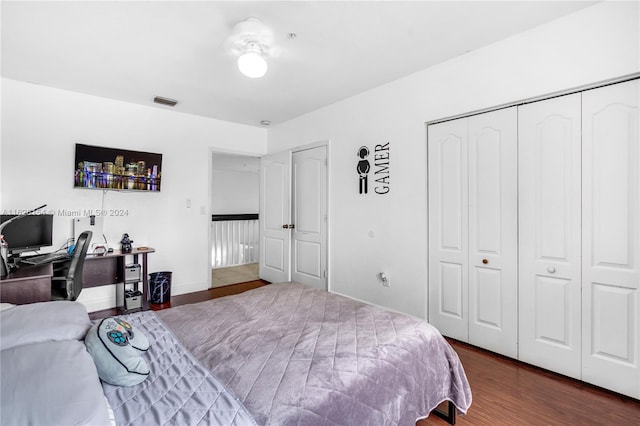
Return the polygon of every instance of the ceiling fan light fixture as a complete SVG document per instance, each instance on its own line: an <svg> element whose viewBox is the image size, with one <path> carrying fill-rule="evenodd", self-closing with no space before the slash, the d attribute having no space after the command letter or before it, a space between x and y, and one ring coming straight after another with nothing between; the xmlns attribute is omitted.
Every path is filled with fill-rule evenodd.
<svg viewBox="0 0 640 426"><path fill-rule="evenodd" d="M262 77L266 74L268 67L266 60L262 54L259 42L251 41L247 43L244 53L238 58L238 67L241 73L250 78L258 78Z"/></svg>

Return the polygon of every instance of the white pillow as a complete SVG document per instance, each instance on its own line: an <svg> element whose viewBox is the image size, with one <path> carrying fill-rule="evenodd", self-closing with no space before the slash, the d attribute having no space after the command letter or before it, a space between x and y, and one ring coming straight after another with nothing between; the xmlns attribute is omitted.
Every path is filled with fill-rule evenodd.
<svg viewBox="0 0 640 426"><path fill-rule="evenodd" d="M90 320L85 306L77 302L71 301L53 301L19 305L12 308L0 311L0 350L4 350L21 345L49 341L74 340L82 340L91 326Z"/></svg>
<svg viewBox="0 0 640 426"><path fill-rule="evenodd" d="M147 378L150 372L148 365L141 356L141 352L132 346L129 337L129 330L122 325L122 321L116 318L105 318L91 328L86 335L85 342L87 350L93 359L97 369L100 379L107 383L118 386L133 386L139 384ZM138 335L142 336L139 330Z"/></svg>
<svg viewBox="0 0 640 426"><path fill-rule="evenodd" d="M1 311L15 307L16 305L9 303L1 302L0 305L0 311Z"/></svg>

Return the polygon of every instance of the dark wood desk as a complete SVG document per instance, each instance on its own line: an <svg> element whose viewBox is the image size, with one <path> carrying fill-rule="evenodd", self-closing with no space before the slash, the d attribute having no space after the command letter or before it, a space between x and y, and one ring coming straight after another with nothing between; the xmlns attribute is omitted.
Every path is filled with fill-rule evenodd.
<svg viewBox="0 0 640 426"><path fill-rule="evenodd" d="M134 248L131 252L123 253L119 250L101 255L88 255L85 260L83 271L83 288L87 288L108 285L124 283L125 268L128 263L141 264L142 301L143 309L148 309L149 305L148 298L148 254L156 251L152 248ZM53 264L36 265L21 264L17 270L0 279L0 301L17 304L23 304L51 300L51 278L53 274ZM128 255L132 257L132 262L127 262Z"/></svg>
<svg viewBox="0 0 640 426"><path fill-rule="evenodd" d="M53 272L53 268L51 263L42 265L27 265L23 264L16 270L12 272L5 277L0 278L0 301L15 304L24 304L51 300L51 279Z"/></svg>

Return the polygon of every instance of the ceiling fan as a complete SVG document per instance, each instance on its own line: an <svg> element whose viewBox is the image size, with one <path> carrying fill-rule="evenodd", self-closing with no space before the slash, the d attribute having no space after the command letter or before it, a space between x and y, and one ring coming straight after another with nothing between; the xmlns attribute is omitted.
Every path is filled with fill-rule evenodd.
<svg viewBox="0 0 640 426"><path fill-rule="evenodd" d="M250 78L258 78L262 77L266 74L268 67L267 59L270 55L273 39L273 32L257 18L251 17L235 24L233 28L231 34L225 42L226 49L232 54L238 57L238 67L241 73Z"/></svg>

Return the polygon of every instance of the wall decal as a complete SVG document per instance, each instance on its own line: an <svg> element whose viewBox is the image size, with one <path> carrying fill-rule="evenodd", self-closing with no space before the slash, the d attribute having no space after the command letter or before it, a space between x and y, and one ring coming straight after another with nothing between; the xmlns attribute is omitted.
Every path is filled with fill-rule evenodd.
<svg viewBox="0 0 640 426"><path fill-rule="evenodd" d="M376 194L383 195L389 193L390 189L390 174L389 170L390 164L390 141L383 144L375 145L374 150L374 182L375 180L374 191ZM360 159L357 164L356 170L359 176L359 194L368 194L368 175L371 169L371 165L367 158L370 154L370 149L366 146L361 146L358 150L357 154Z"/></svg>
<svg viewBox="0 0 640 426"><path fill-rule="evenodd" d="M357 171L359 175L359 194L367 194L368 190L368 175L370 168L370 163L366 158L369 154L369 149L365 146L359 147L358 154L360 160L357 165Z"/></svg>
<svg viewBox="0 0 640 426"><path fill-rule="evenodd" d="M374 160L375 170L375 183L376 181L375 192L378 194L387 194L390 190L389 181L390 175L389 171L390 157L390 143L388 142L383 145L376 145L375 148Z"/></svg>

